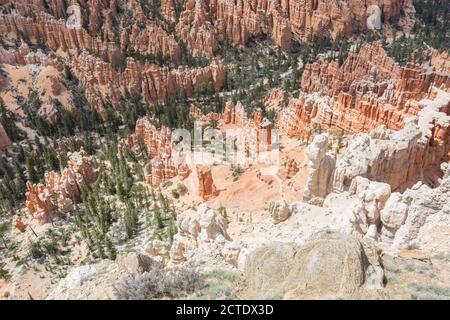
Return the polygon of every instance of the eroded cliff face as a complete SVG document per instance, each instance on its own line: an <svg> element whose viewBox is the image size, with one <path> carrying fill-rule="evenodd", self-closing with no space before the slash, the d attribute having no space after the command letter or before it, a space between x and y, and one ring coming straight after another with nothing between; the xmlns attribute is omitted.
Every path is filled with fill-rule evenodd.
<svg viewBox="0 0 450 320"><path fill-rule="evenodd" d="M188 50L195 55L200 55L208 57L212 57L216 53L219 46L217 33L212 21L210 21L209 12L206 1L186 1L183 11L180 16L179 21L176 26L176 33L185 44Z"/></svg>
<svg viewBox="0 0 450 320"><path fill-rule="evenodd" d="M63 67L61 63L56 60L58 59L51 58L41 50L33 51L30 48L26 43L21 43L18 50L10 49L8 50L0 46L0 63L4 64L17 65L22 65L35 64L40 65L46 67L50 66L62 72Z"/></svg>
<svg viewBox="0 0 450 320"><path fill-rule="evenodd" d="M444 101L439 102L435 88L445 91L450 89L450 79L449 74L441 71L446 69L445 56L439 56L439 62L436 57L434 70L425 64L421 65L410 63L403 67L396 64L392 58L388 57L380 44L366 44L359 52L350 52L349 56L341 67L336 61L328 62L321 60L315 63L306 65L301 81L301 87L302 93L299 98L291 99L287 108L279 112L278 127L290 135L309 136L314 125L319 125L323 128L339 129L350 132L367 132L374 129L380 125L384 125L391 129L398 130L402 128L406 117L419 114L424 108L422 100L432 100L438 104L436 111L441 111L448 114L448 104Z"/></svg>
<svg viewBox="0 0 450 320"><path fill-rule="evenodd" d="M94 108L101 113L103 113L105 104L109 101L114 107L118 107L120 98L126 93L141 95L146 103L153 103L165 101L171 96L182 90L189 97L193 95L200 85L204 84L211 83L214 89L218 90L223 86L225 77L225 66L218 60L214 59L210 65L204 68L192 68L180 67L176 69L170 69L166 67L159 67L153 64L142 64L132 59L128 59L125 67L123 71L116 71L111 64L86 53L81 54L73 60L73 71L77 75L86 91L86 98Z"/></svg>
<svg viewBox="0 0 450 320"><path fill-rule="evenodd" d="M135 134L131 135L128 139L128 145L137 153L145 153L151 160L149 168L146 168L146 180L149 185L158 185L174 177L179 176L184 179L188 177L191 171L181 153L175 150L175 144L172 136L172 132L169 128L165 127L157 129L154 123L155 120L145 116L137 121Z"/></svg>
<svg viewBox="0 0 450 320"><path fill-rule="evenodd" d="M344 192L352 189L356 179L363 177L375 182L382 182L389 185L393 191L402 191L420 181L433 185L435 181L428 179L427 174L428 170L439 167L443 162L447 162L449 158L450 145L449 130L450 116L438 111L430 116L431 111L427 110L429 117L414 116L407 118L404 129L398 131L394 131L381 126L374 130L370 134L362 133L355 136L349 143L344 153L334 165L324 165L323 158L327 148L326 143L319 144L315 141L322 135L317 136L309 148L308 155L309 160L308 167L309 177L305 194L305 200L310 200L312 195L322 199L332 191L336 193ZM318 180L313 180L320 172L324 172ZM447 104L450 99L450 94L442 92L447 98Z"/></svg>
<svg viewBox="0 0 450 320"><path fill-rule="evenodd" d="M81 14L83 29L68 29L65 22L73 12L67 10L73 3L60 0L53 0L46 3L38 0L26 0L17 5L14 1L2 0L6 13L0 19L0 32L22 34L36 43L43 42L53 50L86 49L105 59L110 59L117 48L125 52L130 50L142 55L151 54L166 57L176 64L180 62L182 48L176 38L177 36L191 54L212 57L218 50L220 44L228 42L238 45L245 45L250 38L271 37L276 44L284 50L290 50L293 40L310 41L328 35L335 37L339 34L348 37L356 32L363 31L372 25L369 21L376 19L386 21L403 13L408 17L413 15L414 9L411 0L373 0L365 2L354 0L341 0L337 1L325 0L314 1L276 0L229 1L219 0L163 0L160 4L152 2L146 3L136 0L127 1L119 0L110 1L94 0L78 1ZM378 17L371 17L376 10Z"/></svg>
<svg viewBox="0 0 450 320"><path fill-rule="evenodd" d="M91 186L96 180L100 173L101 168L93 157L87 156L83 150L78 153L74 153L70 155L67 167L62 170L60 175L55 171L46 172L43 184L34 185L30 183L27 184L26 205L28 212L41 224L48 222L57 208L62 212L67 213L72 211L74 202L80 197L83 188Z"/></svg>
<svg viewBox="0 0 450 320"><path fill-rule="evenodd" d="M0 17L0 33L9 34L13 36L22 35L34 43L43 43L54 52L60 49L64 51L71 50L86 49L106 59L110 59L113 53L117 50L113 42L104 42L99 38L93 37L84 29L67 29L65 20L58 20L53 17L39 11L37 11L34 18L22 16L15 11L9 14L2 14Z"/></svg>
<svg viewBox="0 0 450 320"><path fill-rule="evenodd" d="M322 0L316 1L272 0L235 1L213 0L187 0L177 28L178 33L192 52L207 55L211 55L216 49L217 42L229 41L238 45L245 45L250 38L270 36L278 46L285 50L291 49L293 39L304 41L310 41L328 34L335 37L340 34L347 37L358 31L366 30L368 26L367 21L371 13L370 8L376 8L380 19L387 21L402 11L409 16L415 12L411 0L392 0L386 1L376 0L364 2L354 0L336 1Z"/></svg>
<svg viewBox="0 0 450 320"><path fill-rule="evenodd" d="M112 58L113 54L119 49L125 52L133 51L143 55L151 54L166 57L175 63L179 63L181 55L180 48L173 35L169 35L164 26L153 19L149 19L140 1L136 0L128 1L117 1L85 0L73 3L59 0L51 1L46 6L42 1L28 0L10 6L0 18L0 32L12 35L22 35L34 43L39 44L44 44L54 51L60 49L64 51L84 49L108 60ZM68 9L77 3L80 13L82 28L74 28L67 24L73 12ZM3 1L7 4L11 1Z"/></svg>
<svg viewBox="0 0 450 320"><path fill-rule="evenodd" d="M404 129L396 132L380 127L369 134L361 134L349 143L348 149L337 163L333 178L333 190L342 191L348 188L355 176L362 176L374 181L381 181L389 184L393 190L402 190L420 180L426 182L425 174L428 169L435 167L448 160L450 148L450 136L449 129L450 117L442 113L438 113L436 118L431 118L428 124L424 123L425 119L416 117L408 118ZM429 127L436 123L436 127Z"/></svg>
<svg viewBox="0 0 450 320"><path fill-rule="evenodd" d="M342 66L335 62L320 61L306 66L301 81L302 92L299 98L291 98L287 106L279 112L276 126L289 135L309 138L319 126L322 129L336 129L359 134L350 141L346 151L336 164L331 185L332 191L341 192L349 189L354 179L358 176L389 184L392 190L403 190L420 180L429 184L434 184L427 177L427 171L449 160L450 144L449 122L450 118L450 75L445 72L447 55L437 53L432 50L426 54L430 59L422 64L412 62L403 67L394 62L378 43L364 45L358 53L352 51Z"/></svg>
<svg viewBox="0 0 450 320"><path fill-rule="evenodd" d="M340 67L336 61L328 63L322 60L312 64L307 64L301 80L301 89L306 93L319 92L331 96L336 96L343 91L348 94L352 95L368 93L372 93L377 97L382 98L388 103L397 104L401 107L406 107L408 100L414 99L418 100L424 97L431 86L441 86L450 87L450 80L448 75L443 74L441 68L436 73L425 65L417 65L414 61L402 67L395 62L393 58L389 57L379 42L364 45L359 51L350 51L347 59Z"/></svg>

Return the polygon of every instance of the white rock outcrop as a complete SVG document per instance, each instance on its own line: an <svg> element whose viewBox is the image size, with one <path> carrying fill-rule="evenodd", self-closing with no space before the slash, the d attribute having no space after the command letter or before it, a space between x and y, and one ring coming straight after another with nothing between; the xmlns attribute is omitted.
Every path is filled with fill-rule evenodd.
<svg viewBox="0 0 450 320"><path fill-rule="evenodd" d="M273 220L273 224L277 224L287 220L291 215L293 210L292 208L287 201L283 200L279 200L281 201L275 201L270 203L268 207L269 212Z"/></svg>
<svg viewBox="0 0 450 320"><path fill-rule="evenodd" d="M388 184L372 181L359 176L353 179L349 190L341 193L332 193L325 198L324 205L328 214L332 217L330 225L334 229L348 234L352 234L360 238L365 237L378 241L394 251L415 248L443 251L450 249L450 166L447 162L440 166L444 174L438 187L432 188L421 182L416 183L413 187L402 193L396 192L392 193Z"/></svg>
<svg viewBox="0 0 450 320"><path fill-rule="evenodd" d="M329 193L332 174L335 167L336 160L334 155L327 153L328 141L328 136L325 134L321 134L316 136L311 144L307 147L306 152L308 158L307 169L307 178L306 185L303 197L303 200L315 204L320 204L325 196Z"/></svg>
<svg viewBox="0 0 450 320"><path fill-rule="evenodd" d="M187 261L201 263L205 261L212 262L207 265L214 265L214 263L227 263L236 266L240 250L238 243L231 241L227 231L227 221L225 217L207 206L206 204L202 204L196 209L188 209L177 216L177 228L178 232L174 237L172 245L168 253L166 250L161 250L161 244L153 242L146 251L151 257L157 261L161 261L165 264L167 268L172 268Z"/></svg>
<svg viewBox="0 0 450 320"><path fill-rule="evenodd" d="M380 214L382 223L381 237L384 242L391 243L393 249L406 249L416 247L422 248L439 249L445 248L450 249L450 164L444 163L440 166L444 174L441 184L437 187L433 189L423 183L419 182L410 189L406 190L403 194L397 193L393 193L387 202Z"/></svg>
<svg viewBox="0 0 450 320"><path fill-rule="evenodd" d="M388 184L371 181L366 178L358 176L353 180L349 190L338 194L334 193L330 194L324 201L324 206L329 214L332 216L331 224L332 228L348 234L352 234L360 238L365 236L377 240L379 239L379 231L381 228L381 212L386 202L391 194L390 186Z"/></svg>
<svg viewBox="0 0 450 320"><path fill-rule="evenodd" d="M350 141L346 150L342 157L337 161L335 170L333 174L332 188L334 192L341 192L349 189L353 179L359 176L365 177L371 180L388 183L393 190L402 190L418 181L424 181L424 172L428 169L441 163L445 157L446 147L440 145L438 141L430 135L425 134L420 126L418 117L411 117L406 119L404 128L399 131L392 131L383 126L379 127L368 134L358 134Z"/></svg>
<svg viewBox="0 0 450 320"><path fill-rule="evenodd" d="M371 30L380 30L382 27L382 14L381 10L378 5L369 5L367 9L367 15L368 17L366 23L368 29Z"/></svg>

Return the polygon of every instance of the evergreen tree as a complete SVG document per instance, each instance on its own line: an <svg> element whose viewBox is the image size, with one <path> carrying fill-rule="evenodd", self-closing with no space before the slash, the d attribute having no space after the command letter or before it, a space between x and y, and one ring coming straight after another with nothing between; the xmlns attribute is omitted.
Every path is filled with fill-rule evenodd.
<svg viewBox="0 0 450 320"><path fill-rule="evenodd" d="M106 237L105 240L105 244L108 256L108 259L113 260L115 260L117 255L117 253L116 249L115 249L113 244L109 237Z"/></svg>
<svg viewBox="0 0 450 320"><path fill-rule="evenodd" d="M34 164L34 159L31 157L27 157L26 160L26 169L28 177L28 180L34 184L39 182L38 174L36 171Z"/></svg>

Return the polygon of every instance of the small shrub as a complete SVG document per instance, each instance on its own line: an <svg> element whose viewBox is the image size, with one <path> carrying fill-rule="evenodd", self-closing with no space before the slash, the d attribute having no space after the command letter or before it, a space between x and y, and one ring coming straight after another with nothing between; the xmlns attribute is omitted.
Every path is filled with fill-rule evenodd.
<svg viewBox="0 0 450 320"><path fill-rule="evenodd" d="M45 255L41 247L41 246L40 242L33 242L31 245L29 253L32 259L39 259L45 256Z"/></svg>
<svg viewBox="0 0 450 320"><path fill-rule="evenodd" d="M267 293L264 297L263 300L282 300L282 296L278 293L272 292Z"/></svg>
<svg viewBox="0 0 450 320"><path fill-rule="evenodd" d="M2 267L0 267L0 279L8 280L6 279L8 279L10 275L9 276L9 271L5 269Z"/></svg>
<svg viewBox="0 0 450 320"><path fill-rule="evenodd" d="M411 299L416 300L446 300L450 299L450 287L443 287L435 285L413 283L408 286L415 291L411 295Z"/></svg>
<svg viewBox="0 0 450 320"><path fill-rule="evenodd" d="M172 181L167 181L162 184L162 188L165 189L170 187L174 184L173 183Z"/></svg>
<svg viewBox="0 0 450 320"><path fill-rule="evenodd" d="M239 165L236 166L232 165L231 168L232 172L232 176L236 178L240 176L243 172L244 174L244 169Z"/></svg>
<svg viewBox="0 0 450 320"><path fill-rule="evenodd" d="M185 267L169 272L165 272L162 268L157 268L145 273L127 277L122 283L115 287L115 291L118 298L122 300L147 300L165 298L177 298L186 296L204 288L205 284L203 279L199 272L194 268Z"/></svg>
<svg viewBox="0 0 450 320"><path fill-rule="evenodd" d="M415 267L413 264L409 263L405 265L405 270L407 270L409 272L414 272L416 268Z"/></svg>
<svg viewBox="0 0 450 320"><path fill-rule="evenodd" d="M441 253L437 254L433 257L436 259L444 261L450 261L450 254L448 253Z"/></svg>
<svg viewBox="0 0 450 320"><path fill-rule="evenodd" d="M236 298L236 293L241 281L240 277L236 273L229 270L221 269L214 269L205 274L205 280L206 284L203 290L197 293L198 298L210 300L211 299L231 299Z"/></svg>
<svg viewBox="0 0 450 320"><path fill-rule="evenodd" d="M184 184L180 183L177 186L177 190L180 195L182 196L186 194L188 190L187 191L187 187Z"/></svg>
<svg viewBox="0 0 450 320"><path fill-rule="evenodd" d="M400 269L394 265L388 264L387 264L384 266L386 271L393 273L397 273L400 272Z"/></svg>
<svg viewBox="0 0 450 320"><path fill-rule="evenodd" d="M173 198L177 199L181 196L180 195L177 189L173 189L171 192L171 193L173 197Z"/></svg>

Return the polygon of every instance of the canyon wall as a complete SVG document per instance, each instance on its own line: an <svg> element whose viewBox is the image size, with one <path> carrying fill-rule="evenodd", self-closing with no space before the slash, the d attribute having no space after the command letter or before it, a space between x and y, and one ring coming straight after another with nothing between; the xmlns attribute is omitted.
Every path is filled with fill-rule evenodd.
<svg viewBox="0 0 450 320"><path fill-rule="evenodd" d="M8 106L10 110L20 110L19 113L23 112L22 105L17 102L26 99L33 89L38 95L41 103L37 113L53 124L57 123L61 114L61 107L67 111L75 118L78 112L74 102L76 98L70 89L63 73L64 67L63 63L53 55L45 53L41 48L34 51L25 43L21 43L18 49L5 49L0 46L0 63L3 64L4 70L3 75L5 79L0 96ZM19 73L23 75L23 84L27 86L27 90L16 90L20 83L14 81L15 73Z"/></svg>
<svg viewBox="0 0 450 320"><path fill-rule="evenodd" d="M381 127L368 134L361 134L352 139L342 157L337 162L332 184L334 190L339 192L348 189L353 179L357 176L362 176L374 181L387 182L393 190L402 190L420 180L426 182L425 175L427 169L438 166L443 162L448 160L450 148L450 117L442 114L441 119L432 119L432 122L440 122L435 128L424 130L424 123L417 117L411 117L407 119L404 129L397 132Z"/></svg>
<svg viewBox="0 0 450 320"><path fill-rule="evenodd" d="M376 7L383 20L387 21L393 17L400 15L402 10L407 17L412 18L415 11L411 0L373 0L366 2L351 0L341 0L337 1L325 0L312 1L278 0L254 0L250 1L240 0L233 1L215 0L186 0L177 29L178 33L192 52L199 53L209 56L217 50L217 42L229 42L239 45L245 45L249 39L270 36L276 44L285 50L290 50L293 39L304 41L311 41L328 34L334 38L339 34L348 37L356 32L366 30L369 10Z"/></svg>
<svg viewBox="0 0 450 320"><path fill-rule="evenodd" d="M308 138L313 128L318 126L322 128L342 130L350 132L369 132L382 124L391 129L398 130L402 128L406 117L417 115L425 109L423 101L434 101L436 110L449 114L448 102L442 101L437 97L439 90L448 92L450 87L450 77L448 73L443 72L445 64L441 55L439 63L435 62L434 68L409 62L404 68L400 66L388 56L379 43L366 44L357 52L351 52L341 67L336 61L328 62L321 60L312 64L307 64L301 79L301 88L302 92L299 97L290 99L287 107L280 111L277 121L277 127L282 131L292 136L302 136Z"/></svg>
<svg viewBox="0 0 450 320"><path fill-rule="evenodd" d="M153 64L143 64L131 59L126 60L126 66L123 71L115 70L111 64L90 55L86 53L82 53L73 60L73 70L80 80L85 90L86 97L92 106L102 113L107 102L111 103L113 107L118 107L119 103L120 97L126 93L141 95L146 103L154 103L166 101L170 97L180 91L184 91L187 96L192 96L200 85L210 82L214 90L218 90L223 86L225 77L225 67L221 61L213 59L209 66L202 68L192 68L180 67L175 69L171 69L164 67L159 67Z"/></svg>
<svg viewBox="0 0 450 320"><path fill-rule="evenodd" d="M9 6L5 14L0 17L0 32L20 34L36 42L43 42L53 50L86 49L104 58L110 58L116 49L120 47L123 52L132 50L140 54L153 54L167 57L177 64L181 60L181 45L175 40L175 34L191 54L211 57L218 52L219 43L229 42L238 45L244 45L252 38L271 37L278 46L285 50L290 50L293 40L312 41L328 34L334 38L339 34L348 37L357 32L367 30L371 18L370 13L376 8L381 20L386 21L403 13L408 17L412 17L415 11L411 0L372 0L365 2L354 0L309 0L305 1L287 0L226 0L187 0L183 1L165 0L160 3L143 3L137 0L124 1L120 0L111 1L89 0L77 1L81 10L82 30L66 28L66 19L70 19L67 11L72 2L53 0L45 3L39 0L26 0L19 3L7 0L3 0L1 4Z"/></svg>
<svg viewBox="0 0 450 320"><path fill-rule="evenodd" d="M417 116L411 116L404 119L404 127L397 131L389 129L382 125L368 133L356 134L349 142L345 151L336 163L334 171L329 173L321 178L324 190L331 190L335 192L343 192L350 188L354 179L359 176L375 181L387 183L394 190L404 190L420 180L431 185L435 183L435 178L426 176L430 170L437 167L443 162L448 162L450 155L450 116L447 112L450 104L450 93L439 89L432 89L433 100L425 99L418 102L420 109ZM316 159L319 151L314 152L308 152L308 173L317 171L318 163ZM308 150L322 150L323 154L327 148L324 144L319 148L314 149L317 143L315 139ZM314 192L323 199L325 192ZM312 185L316 188L322 184L318 183ZM306 192L306 200L310 194Z"/></svg>
<svg viewBox="0 0 450 320"><path fill-rule="evenodd" d="M81 10L82 28L73 28L67 25L70 18L67 11L71 3L64 1L55 0L46 5L41 1L35 0L27 0L20 3L14 2L14 9L10 9L7 13L0 16L0 33L18 35L37 44L44 44L54 51L60 49L64 51L85 49L108 61L112 58L113 54L120 49L124 52L134 51L142 55L159 55L168 58L175 63L180 63L181 53L180 47L175 39L174 35L169 35L163 27L154 20L148 19L140 1L136 0L127 1L120 4L117 0L107 2L96 0L85 0L77 2ZM7 3L11 1L3 1Z"/></svg>
<svg viewBox="0 0 450 320"><path fill-rule="evenodd" d="M0 46L0 63L4 64L17 65L24 65L35 64L40 65L45 67L49 66L53 67L59 71L63 71L63 65L56 59L50 57L46 54L40 49L33 51L31 49L26 43L22 43L17 50L11 49L8 50Z"/></svg>
<svg viewBox="0 0 450 320"><path fill-rule="evenodd" d="M179 176L184 179L188 177L191 171L188 166L182 154L175 151L175 144L172 137L172 131L166 127L157 128L154 124L155 120L149 117L145 117L137 120L135 134L128 137L128 145L137 153L144 153L151 159L150 168L147 168L146 177L147 183L151 185L158 185L174 177Z"/></svg>

